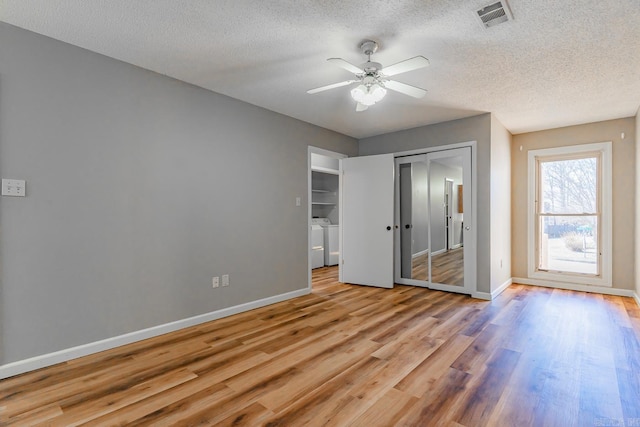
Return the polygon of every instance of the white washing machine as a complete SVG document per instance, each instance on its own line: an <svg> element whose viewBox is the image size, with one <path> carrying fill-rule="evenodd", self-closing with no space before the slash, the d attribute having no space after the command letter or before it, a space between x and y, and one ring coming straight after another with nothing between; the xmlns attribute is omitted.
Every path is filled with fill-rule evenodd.
<svg viewBox="0 0 640 427"><path fill-rule="evenodd" d="M332 224L328 218L314 218L314 224L317 224L321 226L323 230L324 244L324 265L329 266L338 265L339 261L339 225Z"/></svg>
<svg viewBox="0 0 640 427"><path fill-rule="evenodd" d="M316 222L317 218L312 218L311 233L311 247L312 255L311 268L313 269L325 266L324 265L324 231L321 225Z"/></svg>

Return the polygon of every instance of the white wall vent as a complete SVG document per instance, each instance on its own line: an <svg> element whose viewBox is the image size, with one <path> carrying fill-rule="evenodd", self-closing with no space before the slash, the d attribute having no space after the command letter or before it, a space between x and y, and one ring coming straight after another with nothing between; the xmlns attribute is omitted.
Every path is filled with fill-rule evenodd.
<svg viewBox="0 0 640 427"><path fill-rule="evenodd" d="M513 20L513 16L507 3L506 0L501 0L486 6L476 11L477 15L481 22L484 28L489 28L507 21Z"/></svg>

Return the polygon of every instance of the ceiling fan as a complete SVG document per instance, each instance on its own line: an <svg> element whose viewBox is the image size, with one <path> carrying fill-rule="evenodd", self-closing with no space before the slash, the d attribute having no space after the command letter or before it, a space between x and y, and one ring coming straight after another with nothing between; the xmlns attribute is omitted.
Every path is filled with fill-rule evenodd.
<svg viewBox="0 0 640 427"><path fill-rule="evenodd" d="M422 56L417 56L383 68L380 63L371 61L371 55L378 50L378 45L375 41L367 40L360 44L360 49L368 58L367 62L360 67L356 66L341 58L329 58L327 61L355 74L355 79L353 79L308 90L307 93L312 94L335 88L346 86L358 82L358 86L351 90L351 96L357 102L356 111L361 112L383 99L388 89L416 98L421 98L426 94L427 90L389 79L389 77L428 66L430 61Z"/></svg>

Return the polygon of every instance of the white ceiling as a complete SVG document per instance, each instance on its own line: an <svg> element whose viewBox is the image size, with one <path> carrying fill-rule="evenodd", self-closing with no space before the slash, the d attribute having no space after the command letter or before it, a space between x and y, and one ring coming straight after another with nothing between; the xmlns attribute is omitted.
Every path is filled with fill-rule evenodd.
<svg viewBox="0 0 640 427"><path fill-rule="evenodd" d="M474 11L496 0L278 0L0 0L0 20L5 22L218 92L308 122L358 138L490 112L494 114L513 133L633 116L640 105L640 0L508 0L515 20L484 30ZM351 74L325 61L333 56L359 65L366 60L357 47L361 41L370 38L379 42L380 49L372 59L386 66L420 54L430 59L431 67L395 76L396 80L425 88L430 92L420 101L391 91L380 104L357 114L347 86L309 96L308 89L350 79Z"/></svg>

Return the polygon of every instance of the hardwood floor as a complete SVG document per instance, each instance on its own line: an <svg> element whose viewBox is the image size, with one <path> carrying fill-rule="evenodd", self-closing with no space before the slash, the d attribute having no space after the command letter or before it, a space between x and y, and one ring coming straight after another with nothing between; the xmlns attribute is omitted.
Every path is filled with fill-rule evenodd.
<svg viewBox="0 0 640 427"><path fill-rule="evenodd" d="M563 426L640 425L640 309L632 299L519 285L513 285L492 302L420 288L397 286L391 290L338 284L335 267L314 270L314 291L309 295L0 381L0 425L192 425L347 426Z"/></svg>
<svg viewBox="0 0 640 427"><path fill-rule="evenodd" d="M411 279L427 281L429 280L429 253L424 254L412 257Z"/></svg>
<svg viewBox="0 0 640 427"><path fill-rule="evenodd" d="M432 269L432 281L435 283L447 284L457 286L464 286L464 265L463 248L457 248L433 256ZM415 257L412 261L412 279L428 281L429 279L428 273L429 269L429 253Z"/></svg>

